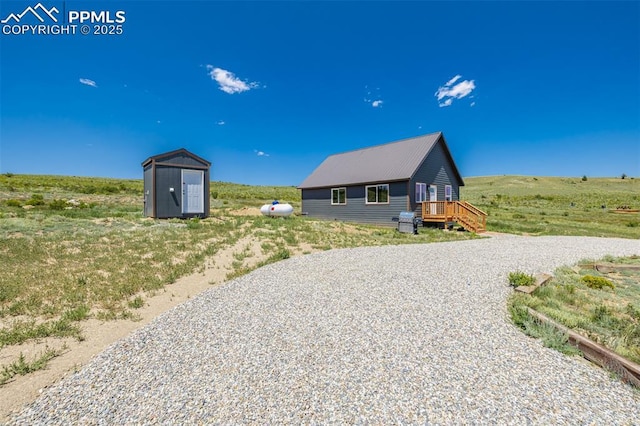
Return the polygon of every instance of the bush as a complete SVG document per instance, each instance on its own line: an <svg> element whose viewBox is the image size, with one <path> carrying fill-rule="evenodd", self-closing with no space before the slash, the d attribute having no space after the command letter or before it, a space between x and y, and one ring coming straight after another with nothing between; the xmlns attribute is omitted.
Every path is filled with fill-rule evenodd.
<svg viewBox="0 0 640 426"><path fill-rule="evenodd" d="M10 199L5 201L5 205L9 207L21 207L22 204L21 204L20 200L14 199Z"/></svg>
<svg viewBox="0 0 640 426"><path fill-rule="evenodd" d="M582 282L590 288L595 289L602 289L605 287L615 288L614 283L609 280L605 278L596 276L586 275L581 278Z"/></svg>
<svg viewBox="0 0 640 426"><path fill-rule="evenodd" d="M61 210L65 209L68 205L67 201L66 200L58 199L53 199L49 204L49 209L54 210Z"/></svg>
<svg viewBox="0 0 640 426"><path fill-rule="evenodd" d="M588 180L586 175L583 175L582 179L580 180L584 181L587 181Z"/></svg>
<svg viewBox="0 0 640 426"><path fill-rule="evenodd" d="M32 194L31 198L25 203L26 205L39 206L43 205L45 204L43 195L41 194Z"/></svg>
<svg viewBox="0 0 640 426"><path fill-rule="evenodd" d="M514 287L525 286L530 286L535 283L535 279L532 275L522 272L518 271L509 273L508 278L510 285Z"/></svg>

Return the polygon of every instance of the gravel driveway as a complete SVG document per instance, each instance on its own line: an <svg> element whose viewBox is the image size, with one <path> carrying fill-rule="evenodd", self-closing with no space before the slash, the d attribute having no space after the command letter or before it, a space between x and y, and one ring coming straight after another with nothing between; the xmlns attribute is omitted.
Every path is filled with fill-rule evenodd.
<svg viewBox="0 0 640 426"><path fill-rule="evenodd" d="M504 302L511 291L505 278L510 271L551 272L558 266L605 255L640 254L640 241L578 237L527 237L501 236L487 239L445 243L336 250L291 259L268 266L222 286L214 288L158 317L155 321L105 350L77 373L44 392L40 398L12 421L21 424L213 424L352 423L361 424L640 424L640 393L610 378L609 374L578 358L567 357L523 335L508 320Z"/></svg>

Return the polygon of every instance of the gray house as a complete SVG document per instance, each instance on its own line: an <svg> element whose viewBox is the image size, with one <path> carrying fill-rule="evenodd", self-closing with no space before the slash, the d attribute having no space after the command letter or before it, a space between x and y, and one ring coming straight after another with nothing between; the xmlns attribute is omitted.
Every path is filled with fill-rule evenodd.
<svg viewBox="0 0 640 426"><path fill-rule="evenodd" d="M312 217L376 224L393 224L401 211L414 211L421 216L422 201L459 201L459 187L464 184L441 132L425 135L353 151L332 155L325 159L298 187L302 192L302 212Z"/></svg>
<svg viewBox="0 0 640 426"><path fill-rule="evenodd" d="M158 218L173 218L208 217L210 206L210 169L211 163L182 148L177 150L149 157L142 164L144 175L144 216Z"/></svg>

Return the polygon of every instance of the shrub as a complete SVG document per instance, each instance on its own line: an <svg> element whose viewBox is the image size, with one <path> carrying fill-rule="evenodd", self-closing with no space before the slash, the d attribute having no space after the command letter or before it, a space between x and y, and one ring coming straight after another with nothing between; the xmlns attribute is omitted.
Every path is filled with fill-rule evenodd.
<svg viewBox="0 0 640 426"><path fill-rule="evenodd" d="M43 195L41 194L32 194L31 198L24 204L28 205L37 206L43 205L45 204Z"/></svg>
<svg viewBox="0 0 640 426"><path fill-rule="evenodd" d="M5 201L5 205L9 207L21 207L22 204L21 204L20 200L14 199L10 199Z"/></svg>
<svg viewBox="0 0 640 426"><path fill-rule="evenodd" d="M602 289L605 287L615 288L614 283L609 280L603 277L594 276L590 275L586 275L581 278L582 282L590 288L595 289Z"/></svg>
<svg viewBox="0 0 640 426"><path fill-rule="evenodd" d="M523 272L517 271L509 273L508 278L510 285L514 287L525 286L529 286L535 284L535 278L531 275Z"/></svg>
<svg viewBox="0 0 640 426"><path fill-rule="evenodd" d="M588 180L586 175L583 175L582 179L580 180L584 181L587 181Z"/></svg>
<svg viewBox="0 0 640 426"><path fill-rule="evenodd" d="M527 305L520 304L513 301L509 306L509 311L511 318L515 325L519 327L524 329L529 322L533 320L532 319L527 309Z"/></svg>
<svg viewBox="0 0 640 426"><path fill-rule="evenodd" d="M68 205L67 201L66 200L58 199L53 199L49 204L49 209L54 210L61 210L65 209Z"/></svg>

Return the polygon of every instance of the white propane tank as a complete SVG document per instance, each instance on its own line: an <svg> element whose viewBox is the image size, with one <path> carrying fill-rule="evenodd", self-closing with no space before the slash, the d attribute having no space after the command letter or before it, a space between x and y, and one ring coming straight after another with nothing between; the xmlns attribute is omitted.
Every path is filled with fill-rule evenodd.
<svg viewBox="0 0 640 426"><path fill-rule="evenodd" d="M293 208L289 203L281 204L277 201L274 201L274 202L270 204L266 204L261 207L260 211L263 215L268 216L281 217L285 217L290 216L293 212Z"/></svg>

